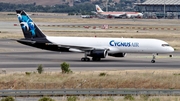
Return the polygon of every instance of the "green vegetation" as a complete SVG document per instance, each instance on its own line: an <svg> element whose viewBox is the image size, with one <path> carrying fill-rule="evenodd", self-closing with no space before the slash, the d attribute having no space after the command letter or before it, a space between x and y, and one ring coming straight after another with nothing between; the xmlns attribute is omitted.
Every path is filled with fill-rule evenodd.
<svg viewBox="0 0 180 101"><path fill-rule="evenodd" d="M150 101L160 101L160 99L158 98L154 98Z"/></svg>
<svg viewBox="0 0 180 101"><path fill-rule="evenodd" d="M67 99L67 101L77 101L79 99L75 96L68 96Z"/></svg>
<svg viewBox="0 0 180 101"><path fill-rule="evenodd" d="M61 67L62 73L72 73L71 69L69 67L70 65L68 63L64 62L60 65Z"/></svg>
<svg viewBox="0 0 180 101"><path fill-rule="evenodd" d="M149 97L148 95L140 95L140 98L144 100L145 101L146 101L150 98Z"/></svg>
<svg viewBox="0 0 180 101"><path fill-rule="evenodd" d="M179 76L180 76L180 73L175 73L172 75Z"/></svg>
<svg viewBox="0 0 180 101"><path fill-rule="evenodd" d="M0 100L2 101L15 101L15 99L14 98L9 96L10 97L7 97Z"/></svg>
<svg viewBox="0 0 180 101"><path fill-rule="evenodd" d="M136 99L131 95L126 95L124 98L124 100L130 100L131 101Z"/></svg>
<svg viewBox="0 0 180 101"><path fill-rule="evenodd" d="M43 97L38 100L39 101L56 101L52 99L53 98L47 97Z"/></svg>
<svg viewBox="0 0 180 101"><path fill-rule="evenodd" d="M28 12L44 12L59 13L75 13L75 14L77 13L92 14L91 11L95 11L95 7L94 4L87 3L75 5L73 6L69 6L68 4L58 5L51 6L47 6L32 4L16 4L4 3L0 3L0 11L3 12L1 11L5 12L6 11L13 12L17 9L22 9Z"/></svg>
<svg viewBox="0 0 180 101"><path fill-rule="evenodd" d="M31 73L32 72L25 72L25 74L29 76Z"/></svg>
<svg viewBox="0 0 180 101"><path fill-rule="evenodd" d="M101 73L100 72L99 76L107 76L107 73L103 73L105 72Z"/></svg>
<svg viewBox="0 0 180 101"><path fill-rule="evenodd" d="M37 69L38 73L40 74L44 71L43 68L42 64L40 64Z"/></svg>
<svg viewBox="0 0 180 101"><path fill-rule="evenodd" d="M112 97L107 97L109 98L104 98L104 100L109 101L114 101L114 98Z"/></svg>

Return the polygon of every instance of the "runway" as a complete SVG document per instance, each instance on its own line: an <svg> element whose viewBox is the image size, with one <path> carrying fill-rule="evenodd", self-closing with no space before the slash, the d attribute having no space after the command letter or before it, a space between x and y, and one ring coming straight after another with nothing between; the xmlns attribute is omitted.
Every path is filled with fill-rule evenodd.
<svg viewBox="0 0 180 101"><path fill-rule="evenodd" d="M150 62L152 58L152 54L140 54L130 53L124 58L119 58L111 57L109 56L101 61L97 62L89 61L91 62L84 62L80 61L81 57L85 56L84 55L83 53L70 53L66 52L64 53L54 52L38 49L32 47L26 46L11 40L5 39L0 39L0 67L2 70L11 71L36 71L37 68L39 64L42 64L46 72L47 71L60 71L60 64L64 62L66 62L70 64L70 68L74 71L87 71L92 70L90 71L103 70L142 70L155 69L153 70L160 69L179 69L180 67L180 61L179 63L180 56L180 52L176 52L172 53L173 57L171 59L168 55L170 54L160 54L157 56L156 63L152 63Z"/></svg>

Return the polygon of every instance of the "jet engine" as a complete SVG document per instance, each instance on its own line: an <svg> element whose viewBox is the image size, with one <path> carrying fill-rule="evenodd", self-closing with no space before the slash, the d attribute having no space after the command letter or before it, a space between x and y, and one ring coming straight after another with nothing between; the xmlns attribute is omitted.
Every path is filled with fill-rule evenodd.
<svg viewBox="0 0 180 101"><path fill-rule="evenodd" d="M108 53L109 56L116 57L125 57L126 55L126 53Z"/></svg>
<svg viewBox="0 0 180 101"><path fill-rule="evenodd" d="M126 16L127 18L131 18L133 17L129 14L127 14Z"/></svg>
<svg viewBox="0 0 180 101"><path fill-rule="evenodd" d="M108 50L91 50L87 55L87 56L99 58L105 58L106 57L108 52L106 51Z"/></svg>

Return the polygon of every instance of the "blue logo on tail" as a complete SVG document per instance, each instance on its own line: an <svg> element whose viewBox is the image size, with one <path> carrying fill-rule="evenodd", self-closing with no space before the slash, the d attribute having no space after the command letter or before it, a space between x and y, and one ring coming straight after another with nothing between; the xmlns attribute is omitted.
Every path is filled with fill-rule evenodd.
<svg viewBox="0 0 180 101"><path fill-rule="evenodd" d="M21 22L19 23L23 25L21 26L24 31L30 31L33 37L35 36L35 26L33 22L29 17L25 15L17 14L18 18L18 20Z"/></svg>

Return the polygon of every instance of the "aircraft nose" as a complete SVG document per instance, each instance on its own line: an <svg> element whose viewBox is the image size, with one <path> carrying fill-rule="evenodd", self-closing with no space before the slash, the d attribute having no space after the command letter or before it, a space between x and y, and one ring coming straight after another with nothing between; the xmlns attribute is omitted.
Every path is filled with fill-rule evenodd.
<svg viewBox="0 0 180 101"><path fill-rule="evenodd" d="M169 48L169 52L174 52L174 48L170 47Z"/></svg>

